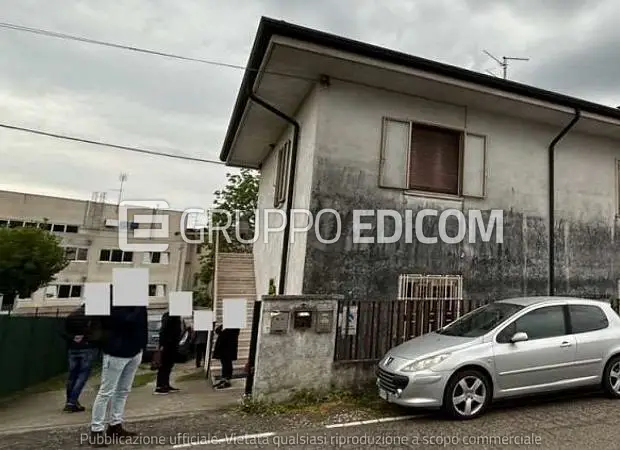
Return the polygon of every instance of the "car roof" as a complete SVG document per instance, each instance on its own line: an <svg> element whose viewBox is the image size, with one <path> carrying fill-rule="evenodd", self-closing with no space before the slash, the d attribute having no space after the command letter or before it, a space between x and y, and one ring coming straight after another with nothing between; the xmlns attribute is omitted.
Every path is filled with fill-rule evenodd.
<svg viewBox="0 0 620 450"><path fill-rule="evenodd" d="M525 307L543 303L562 302L581 304L604 305L609 305L609 301L588 299L576 297L554 296L532 296L530 297L521 297L504 299L499 301L501 303L507 303L519 305Z"/></svg>

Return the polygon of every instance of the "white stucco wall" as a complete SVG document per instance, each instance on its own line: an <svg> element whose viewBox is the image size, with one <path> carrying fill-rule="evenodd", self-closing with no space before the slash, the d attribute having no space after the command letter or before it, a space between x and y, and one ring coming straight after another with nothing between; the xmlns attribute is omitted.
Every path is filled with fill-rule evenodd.
<svg viewBox="0 0 620 450"><path fill-rule="evenodd" d="M273 210L277 169L277 157L280 147L289 139L293 138L293 128L289 125L285 129L275 148L263 163L260 176L258 207L259 213L257 220L261 222L257 228L258 238L254 245L254 255L256 282L256 291L259 298L268 293L269 280L273 278L278 289L282 253L283 231L266 231L265 220L267 220L271 230L283 227L282 217L275 213L267 213L268 210ZM297 157L293 204L293 209L304 210L309 209L312 184L313 164L318 119L322 90L318 88L311 91L304 101L295 117L300 125L300 139ZM306 232L297 231L290 237L286 286L284 294L293 295L302 293L304 263L306 251ZM295 228L303 229L307 219L303 214L295 214ZM279 209L284 212L287 206L283 205Z"/></svg>
<svg viewBox="0 0 620 450"><path fill-rule="evenodd" d="M550 125L527 118L505 115L332 80L331 86L322 93L315 159L312 201L323 206L332 204L348 215L354 209L421 209L504 210L504 245L469 244L466 239L460 248L446 246L353 244L351 227L345 230L342 243L326 246L313 240L309 241L305 271L304 290L357 296L380 295L392 297L400 273L462 274L471 291L477 294L492 292L499 296L546 293L548 274L548 146L566 124ZM583 133L578 125L556 146L556 225L556 292L575 295L616 291L617 269L620 265L620 243L615 243L618 186L616 159L620 159L620 142ZM485 193L484 198L432 196L379 187L382 123L384 117L444 126L486 136Z"/></svg>
<svg viewBox="0 0 620 450"><path fill-rule="evenodd" d="M318 146L317 157L328 157L330 161L345 164L352 159L356 160L355 167L373 176L378 175L381 144L381 121L384 116L462 129L467 132L485 135L487 139L486 168L486 199L465 198L464 208L513 208L541 216L547 216L548 146L562 128L488 112L370 88L349 83L333 82L322 102L320 133L317 137ZM616 213L616 158L620 158L620 143L572 130L556 147L556 216L589 221L602 216L612 220ZM410 203L435 201L408 196L402 196Z"/></svg>

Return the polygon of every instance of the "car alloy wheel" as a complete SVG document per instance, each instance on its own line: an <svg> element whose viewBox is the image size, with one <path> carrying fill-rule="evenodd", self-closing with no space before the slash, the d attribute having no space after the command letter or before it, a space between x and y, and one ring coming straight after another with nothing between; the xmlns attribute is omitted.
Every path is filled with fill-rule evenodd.
<svg viewBox="0 0 620 450"><path fill-rule="evenodd" d="M603 377L603 387L606 392L610 397L615 398L620 398L620 356L615 356L610 360L606 366L605 371Z"/></svg>
<svg viewBox="0 0 620 450"><path fill-rule="evenodd" d="M460 419L472 419L477 417L483 413L489 403L491 392L491 387L485 376L481 373L475 370L468 370L457 374L452 378L447 387L444 402L444 407L451 416Z"/></svg>
<svg viewBox="0 0 620 450"><path fill-rule="evenodd" d="M610 386L612 387L613 391L620 394L620 361L618 362L617 362L611 367L609 376Z"/></svg>

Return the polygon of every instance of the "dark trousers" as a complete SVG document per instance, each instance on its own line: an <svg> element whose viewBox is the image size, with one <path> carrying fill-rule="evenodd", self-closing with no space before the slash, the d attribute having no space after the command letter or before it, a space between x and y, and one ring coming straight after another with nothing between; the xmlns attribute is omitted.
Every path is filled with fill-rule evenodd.
<svg viewBox="0 0 620 450"><path fill-rule="evenodd" d="M195 355L196 367L201 367L205 357L207 343L197 343L195 347Z"/></svg>
<svg viewBox="0 0 620 450"><path fill-rule="evenodd" d="M233 361L229 359L221 359L220 362L221 362L222 372L222 378L226 380L228 380L232 379L233 371Z"/></svg>
<svg viewBox="0 0 620 450"><path fill-rule="evenodd" d="M68 378L66 384L66 403L69 405L76 405L80 395L90 375L96 354L96 349L69 349L68 354Z"/></svg>
<svg viewBox="0 0 620 450"><path fill-rule="evenodd" d="M175 348L167 349L165 347L161 354L161 363L157 375L157 380L156 387L163 388L170 387L170 377L172 369L174 365L177 351Z"/></svg>

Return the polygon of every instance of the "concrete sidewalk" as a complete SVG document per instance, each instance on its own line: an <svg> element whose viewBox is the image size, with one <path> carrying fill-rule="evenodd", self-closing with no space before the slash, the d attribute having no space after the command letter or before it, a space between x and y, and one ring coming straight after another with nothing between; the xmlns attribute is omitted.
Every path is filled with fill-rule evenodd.
<svg viewBox="0 0 620 450"><path fill-rule="evenodd" d="M231 407L239 403L244 391L245 379L234 380L232 388L221 391L215 391L206 379L193 379L186 381L181 381L177 378L199 371L189 365L175 366L172 384L180 389L180 392L161 396L153 395L153 383L133 389L128 398L125 417L127 421L166 417L192 412L213 410ZM99 375L90 379L81 397L81 403L88 409L82 413L65 413L61 411L64 406L65 396L64 390L59 390L29 395L0 406L0 435L59 428L81 425L87 426L90 422L90 413L92 404L96 395L96 388L99 382Z"/></svg>

